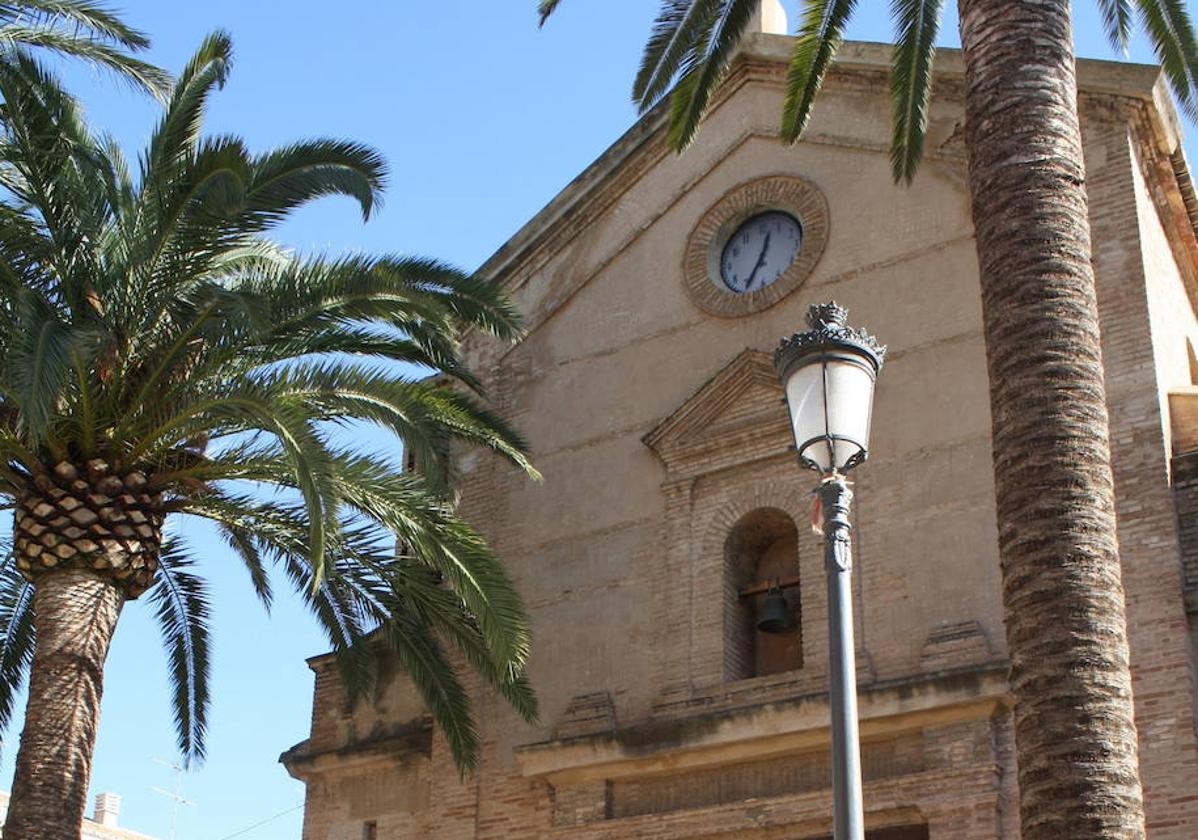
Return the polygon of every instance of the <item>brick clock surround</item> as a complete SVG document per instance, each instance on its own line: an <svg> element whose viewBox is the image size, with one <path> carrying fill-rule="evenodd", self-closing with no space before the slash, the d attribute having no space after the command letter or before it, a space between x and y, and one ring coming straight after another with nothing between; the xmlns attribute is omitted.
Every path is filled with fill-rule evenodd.
<svg viewBox="0 0 1198 840"><path fill-rule="evenodd" d="M647 114L480 269L509 288L527 317L527 335L513 347L465 335L469 358L494 404L533 440L544 482L534 485L491 457L464 449L455 457L461 505L510 567L532 616L535 645L529 671L543 707L539 725L523 725L494 695L474 692L484 747L478 772L463 780L398 665L381 674L376 695L349 704L329 656L316 656L311 732L281 760L308 787L303 840L816 840L830 835L826 607L818 538L808 525L813 477L795 464L781 391L769 359L778 338L800 328L807 304L835 299L891 349L877 387L871 460L855 473L855 612L866 816L870 840L1017 840L1018 808L995 527L985 356L962 138L961 61L954 51L942 50L927 133L928 159L911 189L895 187L889 176L888 47L847 43L826 82L804 143L784 147L776 133L791 40L759 32L743 48L695 146L682 156L667 151L662 114ZM1112 437L1116 499L1150 839L1189 840L1198 835L1198 774L1194 649L1198 642L1198 291L1198 208L1163 82L1154 67L1081 61L1079 87ZM713 253L733 227L760 210L785 210L802 224L802 245L792 264L761 290L739 295L713 280ZM782 640L761 639L752 628L760 596L740 597L747 584L780 577L798 579L786 593L796 629Z"/></svg>
<svg viewBox="0 0 1198 840"><path fill-rule="evenodd" d="M826 245L829 221L827 203L819 189L809 181L788 174L777 174L754 179L730 190L703 215L689 237L683 267L686 288L695 306L708 313L724 317L739 317L763 310L777 303L801 286L818 262ZM716 281L718 259L722 245L740 224L763 210L778 210L793 216L802 226L802 247L797 257L776 281L758 290L737 294Z"/></svg>

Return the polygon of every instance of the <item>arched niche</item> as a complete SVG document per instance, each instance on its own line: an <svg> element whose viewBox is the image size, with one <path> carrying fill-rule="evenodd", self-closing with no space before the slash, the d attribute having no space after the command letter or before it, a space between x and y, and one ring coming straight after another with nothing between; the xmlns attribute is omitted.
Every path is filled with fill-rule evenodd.
<svg viewBox="0 0 1198 840"><path fill-rule="evenodd" d="M728 682L797 670L803 665L800 588L796 583L799 572L798 557L798 530L792 516L777 508L764 507L752 510L740 517L729 531L724 543L724 678ZM742 595L746 589L760 588L773 580L789 585L782 590L793 620L793 629L779 634L763 633L756 629L767 597L763 593Z"/></svg>

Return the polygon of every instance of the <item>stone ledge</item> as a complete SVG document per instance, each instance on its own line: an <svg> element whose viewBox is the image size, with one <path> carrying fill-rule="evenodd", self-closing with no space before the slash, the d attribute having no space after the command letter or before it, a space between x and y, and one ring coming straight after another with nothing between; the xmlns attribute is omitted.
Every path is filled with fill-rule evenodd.
<svg viewBox="0 0 1198 840"><path fill-rule="evenodd" d="M1077 62L1078 87L1084 91L1122 95L1152 101L1155 91L1155 85L1162 76L1162 70L1155 64L1113 60L1080 58ZM836 54L834 66L847 70L870 71L889 74L893 61L893 43L848 40L844 42ZM789 61L795 40L793 36L768 33L752 33L746 40L743 54L784 64ZM961 49L942 48L936 50L935 69L937 76L963 77L965 70Z"/></svg>
<svg viewBox="0 0 1198 840"><path fill-rule="evenodd" d="M931 630L921 652L921 663L925 669L931 672L943 671L955 667L963 667L972 662L990 660L994 654L987 635L980 622L975 620L942 625Z"/></svg>
<svg viewBox="0 0 1198 840"><path fill-rule="evenodd" d="M1198 455L1198 386L1183 386L1169 389L1167 396L1170 424L1172 453L1176 459L1188 458L1188 463L1195 463L1194 455Z"/></svg>
<svg viewBox="0 0 1198 840"><path fill-rule="evenodd" d="M523 776L543 778L555 785L601 779L630 778L801 752L825 744L830 711L826 692L756 706L674 720L649 721L602 734L553 740L519 747L515 752L517 764ZM878 682L858 690L860 736L865 740L929 726L988 717L999 708L1009 706L1008 662L1000 661L984 665Z"/></svg>
<svg viewBox="0 0 1198 840"><path fill-rule="evenodd" d="M833 829L831 818L817 818L779 826L758 826L703 835L703 840L793 840L797 838L808 838L812 840L832 840L831 833ZM872 836L881 835L881 840L887 840L888 835L892 837L914 826L926 826L926 818L918 808L901 806L879 810L867 810L864 815L866 831Z"/></svg>
<svg viewBox="0 0 1198 840"><path fill-rule="evenodd" d="M609 691L600 691L575 696L570 702L562 719L554 729L554 738L560 740L615 731L617 727L614 702Z"/></svg>
<svg viewBox="0 0 1198 840"><path fill-rule="evenodd" d="M280 755L279 762L283 764L291 776L300 780L306 780L313 775L331 770L339 771L367 767L371 765L405 763L414 757L427 759L431 757L433 723L428 719L410 725L386 735L362 740L335 748L308 751L308 741L300 742Z"/></svg>
<svg viewBox="0 0 1198 840"><path fill-rule="evenodd" d="M1198 614L1198 589L1187 590L1184 594L1185 600L1185 607L1188 614Z"/></svg>

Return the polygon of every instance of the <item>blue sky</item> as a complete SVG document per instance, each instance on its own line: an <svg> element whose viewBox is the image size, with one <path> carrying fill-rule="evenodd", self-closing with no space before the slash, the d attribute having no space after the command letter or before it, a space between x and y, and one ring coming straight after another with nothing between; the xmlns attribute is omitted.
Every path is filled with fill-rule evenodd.
<svg viewBox="0 0 1198 840"><path fill-rule="evenodd" d="M230 82L213 103L208 125L213 132L239 132L257 149L299 138L331 134L367 142L382 150L393 169L386 205L366 226L347 201L329 200L306 210L280 233L287 243L302 249L421 253L471 267L478 265L630 125L636 116L626 93L657 3L647 0L568 0L546 29L537 31L532 0L441 0L431 3L343 0L337 5L311 0L139 0L119 0L127 20L153 36L152 61L178 70L205 33L221 27L233 35L237 58ZM305 737L310 715L311 675L303 660L325 649L319 633L293 600L280 596L269 619L256 602L243 572L216 539L204 531L186 533L212 582L214 601L214 685L208 761L183 777L183 795L198 804L179 807L176 836L182 840L294 840L300 836L302 789L276 762L280 752ZM171 832L171 802L152 788L174 788L172 771L152 760L175 757L164 657L156 629L143 604L127 606L110 657L92 789L123 795L122 824L167 840ZM93 122L115 134L130 149L139 149L155 118L155 107L90 70L69 70L70 85L83 97ZM1080 6L1077 44L1082 55L1111 58L1092 6ZM888 41L889 27L880 2L861 4L851 38ZM0 765L0 789L10 789L18 726L5 736ZM948 19L944 44L956 44L955 19ZM1198 158L1194 126L1188 126L1190 160ZM1149 61L1152 54L1137 42L1131 57Z"/></svg>

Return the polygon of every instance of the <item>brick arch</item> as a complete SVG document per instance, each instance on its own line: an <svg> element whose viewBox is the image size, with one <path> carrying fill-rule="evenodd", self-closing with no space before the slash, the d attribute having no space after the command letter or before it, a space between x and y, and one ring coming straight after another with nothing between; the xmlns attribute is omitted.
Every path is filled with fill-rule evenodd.
<svg viewBox="0 0 1198 840"><path fill-rule="evenodd" d="M739 489L721 494L720 507L707 523L702 544L703 558L721 558L725 540L732 529L744 516L753 511L764 508L776 508L790 515L798 527L802 527L812 504L812 496L809 488L796 482L766 481L751 487Z"/></svg>
<svg viewBox="0 0 1198 840"><path fill-rule="evenodd" d="M761 636L755 628L762 602L760 596L750 601L738 598L740 589L770 569L769 577L790 578L798 575L798 538L804 503L811 497L790 483L764 482L756 486L726 493L708 524L701 563L703 574L719 579L703 589L715 596L716 601L707 603L704 608L710 611L718 602L720 618L716 623L720 637L721 670L724 682L733 682L752 677L793 671L803 666L800 593L798 588L788 589L786 596L794 615L796 626L794 633L777 636ZM755 529L763 529L761 535L753 536ZM794 571L786 571L792 562Z"/></svg>

